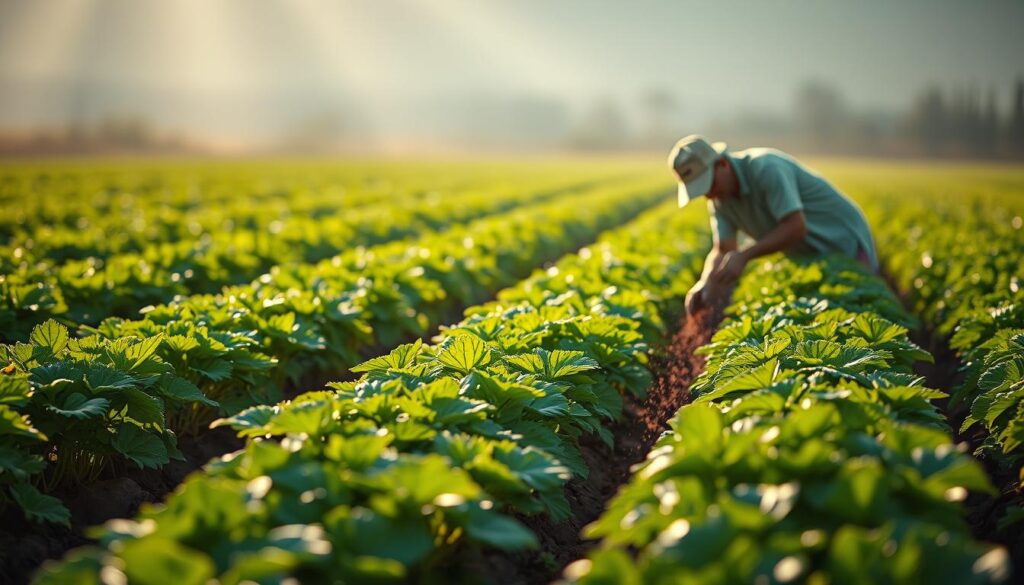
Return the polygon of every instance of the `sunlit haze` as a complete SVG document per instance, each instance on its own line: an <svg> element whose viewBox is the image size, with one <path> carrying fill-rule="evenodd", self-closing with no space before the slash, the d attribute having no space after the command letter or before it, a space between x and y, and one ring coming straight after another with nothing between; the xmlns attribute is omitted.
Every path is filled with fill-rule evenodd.
<svg viewBox="0 0 1024 585"><path fill-rule="evenodd" d="M1 0L0 13L0 132L11 135L94 125L126 118L156 132L233 150L343 147L353 150L403 151L434 147L559 148L569 144L599 143L603 133L617 132L649 147L689 131L714 132L741 140L759 135L736 120L753 119L770 130L775 117L787 124L801 88L814 83L841 97L843 107L884 126L908 110L928 88L974 96L1009 117L1015 85L1024 74L1024 3L1012 1L962 2L953 0L778 2L593 1L589 0L490 2L459 0L248 1L244 0L73 0L21 2Z"/></svg>

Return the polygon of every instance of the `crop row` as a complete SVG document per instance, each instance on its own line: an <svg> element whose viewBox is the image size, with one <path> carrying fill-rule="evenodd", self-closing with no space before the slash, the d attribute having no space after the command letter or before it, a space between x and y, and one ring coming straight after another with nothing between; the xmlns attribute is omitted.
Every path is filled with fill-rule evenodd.
<svg viewBox="0 0 1024 585"><path fill-rule="evenodd" d="M1009 569L1007 552L971 540L960 503L970 491L992 491L981 466L952 443L946 421L930 401L945 396L911 373L912 362L930 357L907 338L908 318L882 281L843 257L807 262L776 259L764 261L740 281L725 322L702 352L708 356L707 368L691 389L693 402L679 410L645 462L635 467L635 476L584 534L602 539L598 551L566 568L566 581L579 584L637 583L989 583L1005 579Z"/></svg>
<svg viewBox="0 0 1024 585"><path fill-rule="evenodd" d="M563 490L570 475L586 476L587 470L578 454L577 439L592 432L608 437L604 425L620 416L622 392L643 393L650 379L644 364L649 346L663 330L659 315L669 304L678 304L697 274L707 239L703 218L664 206L500 294L497 301L469 309L463 322L444 330L435 344L409 343L353 369L364 374L358 381L331 384L333 391L311 392L275 406L257 406L220 421L248 439L245 449L207 466L204 473L192 475L164 506L145 509L137 520L109 522L100 535L100 547L71 553L61 565L46 567L37 577L37 583L86 583L98 574L126 576L131 583L157 570L181 583L276 581L291 575L303 581L378 582L447 574L463 547L483 545L513 550L535 545L535 536L505 513L546 513L561 519L569 513Z"/></svg>
<svg viewBox="0 0 1024 585"><path fill-rule="evenodd" d="M56 499L38 492L90 480L130 462L142 468L159 468L180 455L176 446L177 434L199 432L218 416L233 414L251 405L277 402L287 379L343 372L379 346L423 335L463 308L517 281L538 265L573 249L664 198L661 185L641 184L593 188L557 201L529 206L414 241L353 251L320 264L276 271L250 285L226 288L222 295L199 295L154 308L140 320L107 319L90 337L71 339L64 327L50 320L34 329L29 342L0 347L5 368L0 380L4 392L0 410L5 424L0 429L3 500L13 500L34 520L67 522L68 512Z"/></svg>
<svg viewBox="0 0 1024 585"><path fill-rule="evenodd" d="M223 286L247 283L275 266L317 262L349 249L412 237L544 200L585 184L558 177L543 176L503 185L497 182L444 194L417 193L372 205L354 206L324 196L279 195L280 201L249 201L241 195L219 205L216 199L195 208L168 211L151 202L128 209L112 217L89 215L80 217L81 222L100 222L99 233L110 237L83 238L84 226L38 225L12 238L0 252L0 320L2 341L24 341L32 327L51 317L70 325L95 325L107 316L135 317L144 306L168 302L177 296L217 293ZM111 253L109 240L116 240L135 229L154 238L123 245ZM158 224L154 235L147 232L147 221Z"/></svg>
<svg viewBox="0 0 1024 585"><path fill-rule="evenodd" d="M979 454L1020 475L1024 441L1024 266L1019 259L1024 247L1024 222L1019 211L1019 198L960 194L932 197L927 206L904 202L897 206L884 199L872 201L868 211L891 218L878 232L880 244L890 251L884 261L887 269L915 308L942 339L947 339L962 361L963 380L951 392L950 408L964 407L968 411L960 432L985 429ZM1024 520L1024 500L1018 495L1006 521Z"/></svg>

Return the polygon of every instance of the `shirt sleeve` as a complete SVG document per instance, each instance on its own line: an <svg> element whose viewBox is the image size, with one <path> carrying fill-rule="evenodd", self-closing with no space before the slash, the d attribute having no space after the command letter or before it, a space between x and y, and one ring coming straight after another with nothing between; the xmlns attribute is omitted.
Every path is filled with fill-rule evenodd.
<svg viewBox="0 0 1024 585"><path fill-rule="evenodd" d="M779 221L784 217L795 211L802 210L804 206L801 200L797 186L797 179L794 170L781 164L773 164L765 168L762 172L762 180L765 186L768 207L775 221Z"/></svg>
<svg viewBox="0 0 1024 585"><path fill-rule="evenodd" d="M711 225L715 243L726 240L737 238L736 228L729 219L724 216L721 212L717 210L712 200L708 199L707 202L708 211L711 218Z"/></svg>

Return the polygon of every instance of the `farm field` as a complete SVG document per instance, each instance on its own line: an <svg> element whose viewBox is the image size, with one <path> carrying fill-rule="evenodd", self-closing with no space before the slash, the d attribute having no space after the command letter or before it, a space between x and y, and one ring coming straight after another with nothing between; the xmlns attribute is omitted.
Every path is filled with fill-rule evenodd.
<svg viewBox="0 0 1024 585"><path fill-rule="evenodd" d="M749 267L726 307L685 318L681 306L712 242L704 206L675 207L675 182L659 161L608 158L506 162L33 163L0 165L0 419L0 581L39 583L156 583L407 582L588 583L1001 583L1024 575L1024 477L1024 171L1016 167L821 160L814 166L863 207L876 238L883 271L877 276L842 258L766 258Z"/></svg>

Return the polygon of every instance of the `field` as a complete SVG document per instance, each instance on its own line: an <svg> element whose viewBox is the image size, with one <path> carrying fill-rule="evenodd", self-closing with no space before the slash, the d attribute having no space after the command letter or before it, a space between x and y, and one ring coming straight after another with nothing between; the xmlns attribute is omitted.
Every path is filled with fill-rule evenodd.
<svg viewBox="0 0 1024 585"><path fill-rule="evenodd" d="M7 163L0 171L0 581L40 583L367 583L999 583L1021 578L1024 564L1024 171L1017 167L828 160L811 163L865 210L884 266L878 276L846 258L769 256L749 266L726 305L685 317L682 304L712 242L704 205L676 208L673 178L661 161L608 158L505 162L209 162Z"/></svg>

